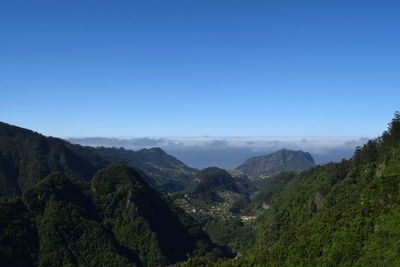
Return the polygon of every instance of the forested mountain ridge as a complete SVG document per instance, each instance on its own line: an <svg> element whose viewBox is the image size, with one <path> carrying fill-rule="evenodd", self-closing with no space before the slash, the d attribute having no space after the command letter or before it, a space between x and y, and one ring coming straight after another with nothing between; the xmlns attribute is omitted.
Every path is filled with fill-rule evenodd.
<svg viewBox="0 0 400 267"><path fill-rule="evenodd" d="M122 163L134 166L137 166L145 172L148 177L151 177L152 181L147 181L154 187L164 192L173 192L182 190L192 182L198 170L189 167L174 157L168 154L160 148L143 149L136 151L119 148L98 147L94 149L101 155L104 155L115 159Z"/></svg>
<svg viewBox="0 0 400 267"><path fill-rule="evenodd" d="M215 167L209 167L198 172L194 180L184 191L173 194L171 196L175 203L191 215L202 225L202 229L208 234L212 241L221 246L230 248L233 252L237 254L249 248L254 240L253 229L244 226L238 214L239 211L250 202L250 196L256 189L252 182L245 176L233 176L225 170Z"/></svg>
<svg viewBox="0 0 400 267"><path fill-rule="evenodd" d="M222 263L212 263L206 259L193 258L179 266L198 266L202 264L210 266L400 266L400 260L400 118L398 111L386 131L378 138L370 141L362 147L357 148L352 159L315 167L299 174L293 173L284 173L274 179L258 197L257 203L249 209L259 216L255 225L257 240L253 248L239 258Z"/></svg>
<svg viewBox="0 0 400 267"><path fill-rule="evenodd" d="M283 149L273 153L256 157L253 157L248 159L235 170L237 170L242 172L251 178L263 175L264 176L269 177L277 174L284 171L301 171L305 170L314 166L314 160L310 153L301 151L302 150L296 151Z"/></svg>
<svg viewBox="0 0 400 267"><path fill-rule="evenodd" d="M258 218L253 222L242 223L224 199L232 199L244 192L235 179L225 171L217 168L209 168L198 173L194 183L179 200L188 201L199 200L192 196L209 192L216 199L200 198L202 204L212 203L204 215L218 215L204 225L199 224L149 186L138 170L119 164L97 171L93 178L70 179L61 173L53 174L24 189L22 195L0 204L0 266L47 266L51 265L92 266L106 265L127 266L161 266L175 263L179 266L400 266L400 260L400 149L400 113L396 113L387 130L379 137L356 149L353 158L312 168L302 172L283 172L273 177L268 185L244 209L247 214ZM235 259L221 262L221 258L231 254L222 247L215 247L202 229L203 227L218 244L228 244L239 256ZM20 159L22 152L13 153L7 141L2 159ZM72 145L73 155L85 152L87 148ZM2 161L3 170L17 170L16 165L6 168L10 160ZM0 134L12 136L11 140L25 139L20 132L15 136L7 132ZM43 158L58 159L55 155L44 149ZM224 229L237 233L238 239L227 233ZM31 151L30 144L23 143L21 147ZM89 150L89 154L95 159L100 155ZM20 149L17 141L12 141L15 148ZM15 161L22 165L31 160L28 156L29 161ZM188 210L194 214L199 214L198 210ZM36 170L28 164L27 170ZM217 217L223 212L222 221ZM70 164L68 158L62 164Z"/></svg>
<svg viewBox="0 0 400 267"><path fill-rule="evenodd" d="M190 186L186 190L187 192L192 193L196 193L198 194L207 192L228 191L238 192L238 188L233 177L225 170L215 167L210 167L200 171Z"/></svg>
<svg viewBox="0 0 400 267"><path fill-rule="evenodd" d="M210 167L202 170L198 172L194 180L183 192L206 203L207 204L211 205L216 202L220 202L224 200L220 198L221 193L235 194L238 196L245 195L243 196L248 196L250 192L255 189L251 181L246 177L234 177L229 174L226 170L215 167Z"/></svg>
<svg viewBox="0 0 400 267"><path fill-rule="evenodd" d="M190 255L206 255L210 257L222 256L228 252L216 247L190 217L161 197L159 193L147 185L143 178L134 168L119 164L115 164L97 172L90 182L73 181L59 173L55 173L40 181L35 185L25 190L22 196L8 202L0 203L0 266L7 266L162 266L184 260Z"/></svg>
<svg viewBox="0 0 400 267"><path fill-rule="evenodd" d="M161 191L177 191L183 189L194 177L196 170L188 167L178 160L157 148L134 151L112 148L95 148L72 144L61 139L42 135L30 130L0 122L0 199L5 199L19 195L27 188L31 186L44 177L56 171L60 171L69 178L87 181L100 169L114 163L125 163L141 169L146 180L153 187Z"/></svg>
<svg viewBox="0 0 400 267"><path fill-rule="evenodd" d="M71 178L81 180L89 180L97 170L106 166L112 162L92 151L78 145L73 145L57 138L47 137L32 131L0 122L0 198L3 199L21 194L28 187L33 185L39 180L55 171L60 171Z"/></svg>

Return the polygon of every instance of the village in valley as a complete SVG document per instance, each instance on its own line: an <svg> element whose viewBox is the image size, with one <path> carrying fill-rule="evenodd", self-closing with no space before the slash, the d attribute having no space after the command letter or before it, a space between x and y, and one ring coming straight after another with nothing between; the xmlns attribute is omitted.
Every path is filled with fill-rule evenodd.
<svg viewBox="0 0 400 267"><path fill-rule="evenodd" d="M219 202L215 202L211 204L207 204L203 201L197 198L198 197L194 194L185 193L182 198L176 198L175 201L176 204L194 217L197 218L211 217L214 218L230 218L239 217L244 222L249 222L255 220L258 216L248 215L241 215L235 214L231 211L232 205L240 198L240 194L228 191L224 191L222 192L218 192L218 196L223 200Z"/></svg>

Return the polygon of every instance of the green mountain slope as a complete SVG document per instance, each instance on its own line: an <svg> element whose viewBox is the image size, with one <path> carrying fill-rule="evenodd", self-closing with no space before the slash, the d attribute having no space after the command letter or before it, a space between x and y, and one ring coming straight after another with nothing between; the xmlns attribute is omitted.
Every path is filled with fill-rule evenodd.
<svg viewBox="0 0 400 267"><path fill-rule="evenodd" d="M228 191L238 192L238 188L232 176L225 170L215 167L210 167L200 171L193 182L188 188L187 191L191 193L198 194L207 192Z"/></svg>
<svg viewBox="0 0 400 267"><path fill-rule="evenodd" d="M352 159L315 167L299 174L291 173L282 174L274 179L249 208L258 218L254 229L258 239L252 249L239 258L227 262L209 265L228 266L400 266L400 118L400 114L396 113L386 132L380 137L357 149ZM210 261L194 258L180 266L195 266Z"/></svg>
<svg viewBox="0 0 400 267"><path fill-rule="evenodd" d="M311 265L342 266L361 266L370 265L395 266L400 264L400 234L398 226L400 222L399 212L400 196L400 116L397 112L395 117L390 124L389 129L380 138L370 141L361 148L357 149L352 159L335 164L330 164L312 169L292 179L282 191L273 196L270 200L271 209L263 217L262 227L265 232L259 236L259 246L268 248L260 250L252 263L261 262L266 264L307 266Z"/></svg>
<svg viewBox="0 0 400 267"><path fill-rule="evenodd" d="M239 196L242 195L248 196L249 192L250 192L254 189L251 181L245 177L234 177L229 174L226 170L215 167L210 167L200 171L196 176L192 183L185 189L185 193L190 195L191 197L196 198L210 205L215 202L219 202L224 201L221 197L222 193Z"/></svg>
<svg viewBox="0 0 400 267"><path fill-rule="evenodd" d="M239 253L251 246L254 236L251 228L244 225L237 214L241 208L250 202L250 193L256 189L250 180L244 176L231 176L226 170L214 167L210 167L200 171L190 186L184 192L173 194L173 198L176 204L192 215L202 226L202 227L210 237L212 241L221 246L227 246L235 253Z"/></svg>
<svg viewBox="0 0 400 267"><path fill-rule="evenodd" d="M33 185L42 178L56 171L60 171L69 178L87 181L100 169L114 163L125 163L140 169L146 180L153 187L164 192L173 192L181 190L191 182L197 171L188 167L178 160L157 148L134 151L112 148L98 148L86 147L69 143L59 138L47 137L32 131L0 122L0 200L19 195L27 188Z"/></svg>
<svg viewBox="0 0 400 267"><path fill-rule="evenodd" d="M34 185L37 181L55 171L60 171L72 179L89 180L97 170L106 166L111 162L92 151L88 150L81 146L70 144L58 138L47 137L32 131L0 122L0 199L6 198L18 195L24 190L30 186Z"/></svg>
<svg viewBox="0 0 400 267"><path fill-rule="evenodd" d="M95 149L99 154L114 158L119 162L138 167L143 170L148 177L147 181L154 187L163 192L174 192L182 190L191 183L197 173L197 169L190 168L174 157L168 154L159 148L143 149L137 151L129 150L122 148L113 148L99 147Z"/></svg>
<svg viewBox="0 0 400 267"><path fill-rule="evenodd" d="M0 203L0 225L2 230L0 234L0 266L162 266L184 260L190 255L206 255L210 257L222 256L225 251L215 247L204 232L181 210L173 206L156 191L147 185L143 177L134 169L125 165L115 164L97 172L90 182L73 181L59 173L53 174L24 191L23 195L11 201Z"/></svg>

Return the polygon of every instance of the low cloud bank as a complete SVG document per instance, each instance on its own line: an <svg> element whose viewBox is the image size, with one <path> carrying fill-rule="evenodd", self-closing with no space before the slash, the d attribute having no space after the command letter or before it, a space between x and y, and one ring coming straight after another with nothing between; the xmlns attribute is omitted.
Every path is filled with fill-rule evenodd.
<svg viewBox="0 0 400 267"><path fill-rule="evenodd" d="M94 137L82 138L67 138L70 142L88 146L122 147L135 150L153 147L160 147L189 166L196 168L203 168L211 166L217 166L223 168L230 169L238 167L243 161L250 157L257 156L274 152L280 149L302 150L311 153L317 164L340 161L344 158L350 158L353 154L355 147L362 145L368 141L368 138L361 137L217 137L204 136L200 137L137 137L115 138Z"/></svg>

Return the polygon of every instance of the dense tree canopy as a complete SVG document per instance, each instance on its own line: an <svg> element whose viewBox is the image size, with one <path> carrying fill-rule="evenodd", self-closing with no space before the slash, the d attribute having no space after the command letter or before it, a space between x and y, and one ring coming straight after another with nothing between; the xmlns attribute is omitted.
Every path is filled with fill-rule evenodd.
<svg viewBox="0 0 400 267"><path fill-rule="evenodd" d="M183 266L244 266L400 266L400 260L400 116L398 112L381 137L370 141L356 150L352 159L315 167L299 174L283 174L276 176L246 210L259 215L255 228L256 242L252 249L237 259L218 263L203 259L192 259L180 265ZM221 230L221 241L224 236Z"/></svg>
<svg viewBox="0 0 400 267"><path fill-rule="evenodd" d="M300 173L284 172L272 177L262 190L250 198L237 198L237 204L230 206L236 213L257 216L257 221L243 222L237 216L213 217L201 222L195 220L148 185L139 170L122 164L114 164L101 170L97 155L78 146L70 146L66 143L7 127L0 127L0 134L7 137L1 139L0 170L3 199L0 203L0 266L160 266L177 263L177 266L400 266L400 130L400 114L396 113L387 130L379 137L356 149L353 158L312 168ZM183 194L203 195L212 194L218 197L224 192L245 196L245 187L225 171L217 168L209 168L200 172L191 186ZM226 260L231 252L224 246L229 246L237 255L236 259ZM205 197L201 200L215 203L215 199ZM39 175L58 170L45 178ZM87 176L96 170L93 178Z"/></svg>
<svg viewBox="0 0 400 267"><path fill-rule="evenodd" d="M71 180L60 173L55 173L41 180L32 187L27 188L21 196L11 201L0 203L0 266L7 266L153 266L164 265L184 260L190 255L214 258L224 256L224 249L215 246L196 223L181 210L173 205L156 191L147 185L144 179L136 169L120 164L115 164L97 172L90 183Z"/></svg>

